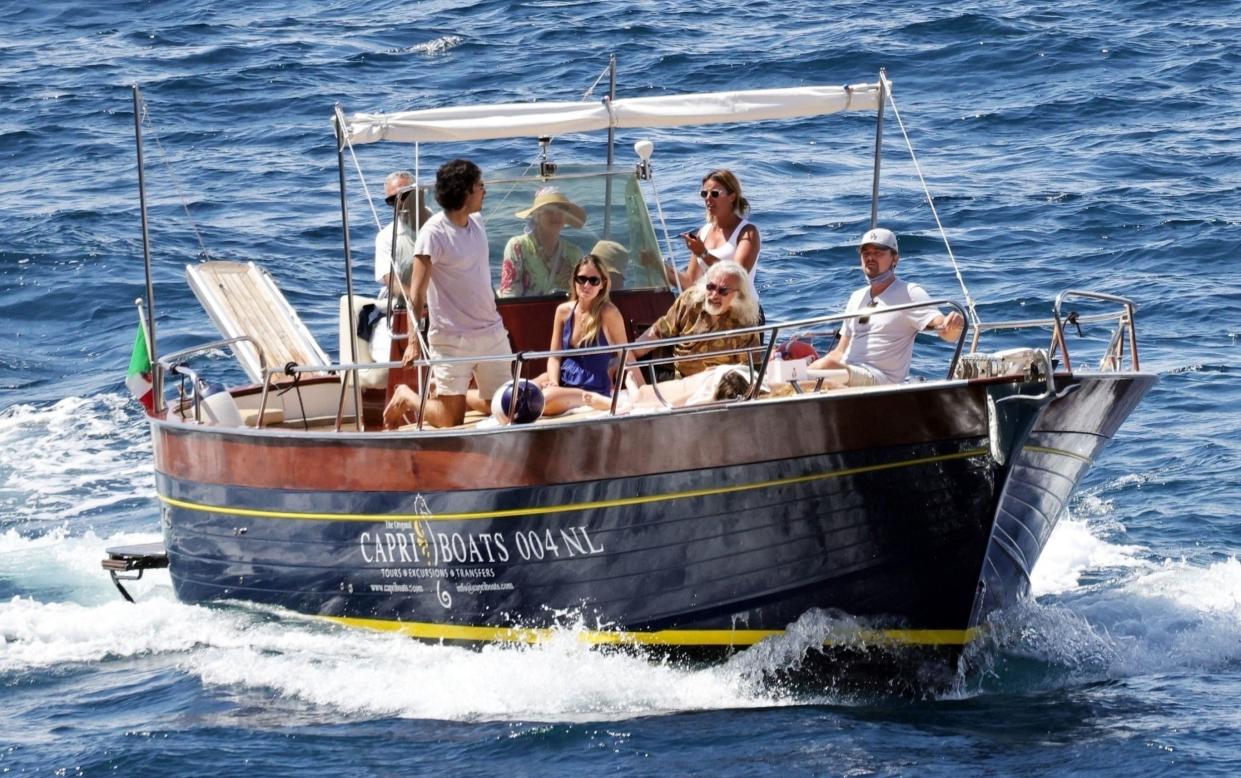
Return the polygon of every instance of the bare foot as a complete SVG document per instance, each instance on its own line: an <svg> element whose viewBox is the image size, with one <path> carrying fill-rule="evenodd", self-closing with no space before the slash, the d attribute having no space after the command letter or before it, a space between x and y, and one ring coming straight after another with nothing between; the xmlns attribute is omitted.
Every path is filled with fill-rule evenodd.
<svg viewBox="0 0 1241 778"><path fill-rule="evenodd" d="M396 429L405 424L416 423L416 409L417 395L404 384L396 388L392 399L384 409L383 417L385 429Z"/></svg>
<svg viewBox="0 0 1241 778"><path fill-rule="evenodd" d="M582 404L587 405L596 410L609 411L612 406L612 401L610 397L584 390L582 394Z"/></svg>

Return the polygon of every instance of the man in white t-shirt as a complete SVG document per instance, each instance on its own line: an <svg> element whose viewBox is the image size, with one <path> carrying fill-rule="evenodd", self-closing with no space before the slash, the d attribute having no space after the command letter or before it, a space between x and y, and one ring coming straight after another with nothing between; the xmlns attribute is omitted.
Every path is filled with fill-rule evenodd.
<svg viewBox="0 0 1241 778"><path fill-rule="evenodd" d="M941 338L951 342L961 335L965 319L955 310L945 315L927 306L886 314L862 316L844 321L839 342L830 353L810 365L817 369L844 369L848 371L848 386L862 386L901 383L908 374L915 336L923 330L937 331ZM877 228L866 232L859 245L861 267L868 281L867 285L851 294L845 313L872 311L912 303L927 302L931 299L922 287L895 278L895 269L899 260L899 250L896 237L889 229Z"/></svg>
<svg viewBox="0 0 1241 778"><path fill-rule="evenodd" d="M497 310L488 261L488 240L480 214L486 192L479 167L468 160L453 160L439 167L436 179L436 199L443 209L428 220L416 237L409 301L415 323L427 312L430 322L427 338L430 359L511 355L508 335ZM425 400L425 422L440 428L462 424L468 406L487 413L491 396L511 375L511 362L504 359L436 365L432 372L435 382L435 395ZM398 387L384 413L385 426L393 427L411 421L420 404L419 396L405 385ZM403 359L406 366L422 356L416 333L411 333ZM467 389L472 374L481 394L467 402Z"/></svg>
<svg viewBox="0 0 1241 778"><path fill-rule="evenodd" d="M374 280L381 285L380 300L385 294L391 294L396 302L403 304L404 294L397 294L398 289L402 291L409 286L414 252L414 237L418 229L429 220L431 214L421 201L422 197L412 189L414 182L412 174L407 171L395 171L385 178L385 201L389 208L394 208L399 199L400 203L396 225L395 263L393 249L393 223L389 223L378 233L375 241L374 264Z"/></svg>

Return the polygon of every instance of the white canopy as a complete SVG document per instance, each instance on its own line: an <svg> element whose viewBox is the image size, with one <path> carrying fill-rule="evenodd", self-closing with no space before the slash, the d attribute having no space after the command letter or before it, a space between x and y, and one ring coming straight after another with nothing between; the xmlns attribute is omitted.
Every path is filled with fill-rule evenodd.
<svg viewBox="0 0 1241 778"><path fill-rule="evenodd" d="M782 119L823 115L846 110L874 110L878 109L879 83L844 86L818 86L673 95L619 99L613 102L531 102L442 108L386 114L355 114L347 119L347 132L354 145L381 141L412 142L463 141L517 137L532 137L615 128L652 128Z"/></svg>

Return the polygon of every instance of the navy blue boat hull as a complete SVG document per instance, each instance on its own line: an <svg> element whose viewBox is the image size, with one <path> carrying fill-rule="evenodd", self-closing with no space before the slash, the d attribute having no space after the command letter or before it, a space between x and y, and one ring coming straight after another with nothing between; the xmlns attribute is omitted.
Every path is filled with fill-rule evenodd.
<svg viewBox="0 0 1241 778"><path fill-rule="evenodd" d="M1028 575L1069 496L1099 450L1155 379L1139 374L1068 382L1061 398L1020 411L1011 457L999 453L986 402L1031 389L1014 382L978 381L904 388L891 394L825 395L667 415L436 437L231 433L155 422L158 481L172 579L179 599L189 602L244 600L436 640L536 640L548 628L569 626L631 642L688 647L743 647L777 632L813 608L848 614L882 634L913 643L961 645L989 613L1028 593ZM255 475L255 461L271 463L271 473ZM737 429L749 431L747 447L734 440Z"/></svg>

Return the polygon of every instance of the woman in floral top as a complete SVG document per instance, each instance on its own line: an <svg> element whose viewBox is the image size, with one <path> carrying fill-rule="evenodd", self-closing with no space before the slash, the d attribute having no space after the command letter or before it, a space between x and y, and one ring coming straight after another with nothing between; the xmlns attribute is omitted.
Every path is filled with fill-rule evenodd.
<svg viewBox="0 0 1241 778"><path fill-rule="evenodd" d="M537 296L569 290L573 269L583 255L582 248L560 237L565 225L580 229L586 221L586 212L554 187L544 187L538 191L531 207L516 213L517 217L526 219L527 223L524 233L510 239L505 247L498 294L503 297Z"/></svg>

